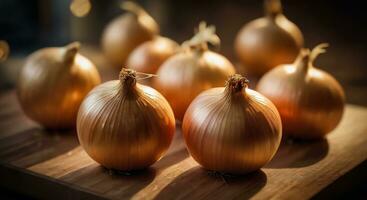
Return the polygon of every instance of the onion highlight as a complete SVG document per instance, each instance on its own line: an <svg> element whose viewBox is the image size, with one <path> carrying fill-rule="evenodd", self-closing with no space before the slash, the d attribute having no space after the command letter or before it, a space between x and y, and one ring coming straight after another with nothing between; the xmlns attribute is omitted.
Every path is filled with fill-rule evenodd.
<svg viewBox="0 0 367 200"><path fill-rule="evenodd" d="M78 109L83 99L91 89L101 82L99 74L94 64L86 58L78 53L80 45L77 41L61 48L53 47L40 49L29 56L26 61L25 65L22 69L18 78L17 91L19 102L27 116L48 128L67 128L75 126Z"/></svg>
<svg viewBox="0 0 367 200"><path fill-rule="evenodd" d="M185 115L183 122L183 133L187 147L190 153L195 160L206 169L222 172L236 174L242 174L254 171L262 167L272 158L280 144L282 127L279 114L272 102L257 92L247 88L248 81L240 75L234 75L229 78L225 87L213 88L203 92L192 102Z"/></svg>
<svg viewBox="0 0 367 200"><path fill-rule="evenodd" d="M303 49L295 62L289 65L281 65L270 71L260 80L257 86L257 90L271 100L275 104L279 111L282 118L284 133L289 136L306 139L314 139L323 137L337 126L342 117L345 101L345 96L342 88L335 78L326 72L313 66L313 61L320 53L324 53L328 44L320 44L311 51L307 49Z"/></svg>
<svg viewBox="0 0 367 200"><path fill-rule="evenodd" d="M139 45L146 41L153 39L159 32L159 26L154 20L145 10L135 3L128 1L126 1L121 4L122 9L129 12L116 18L111 22L107 26L104 31L102 37L102 47L105 54L108 59L113 65L119 69L126 64L126 61L130 53Z"/></svg>
<svg viewBox="0 0 367 200"><path fill-rule="evenodd" d="M240 60L246 74L250 74L259 77L276 66L282 64L291 63L294 61L303 45L303 37L301 32L297 26L286 18L282 13L282 9L280 0L265 0L264 3L266 16L252 21L245 25L239 32L235 41L235 52Z"/></svg>
<svg viewBox="0 0 367 200"><path fill-rule="evenodd" d="M161 158L168 148L172 140L175 130L175 121L172 109L162 95L152 88L137 83L137 73L129 69L121 69L119 80L110 81L102 84L91 91L83 102L78 113L77 126L78 136L80 143L89 156L102 165L107 168L128 171L142 169L148 167Z"/></svg>
<svg viewBox="0 0 367 200"><path fill-rule="evenodd" d="M154 87L166 97L173 109L177 119L182 120L185 112L192 100L201 92L207 89L214 87L222 86L228 77L229 76L235 73L234 65L223 56L208 49L208 43L215 45L219 45L220 39L215 33L215 27L213 26L206 27L206 23L202 22L199 26L199 32L190 40L183 43L183 50L180 52L172 56L162 64L157 73L159 78L154 80Z"/></svg>

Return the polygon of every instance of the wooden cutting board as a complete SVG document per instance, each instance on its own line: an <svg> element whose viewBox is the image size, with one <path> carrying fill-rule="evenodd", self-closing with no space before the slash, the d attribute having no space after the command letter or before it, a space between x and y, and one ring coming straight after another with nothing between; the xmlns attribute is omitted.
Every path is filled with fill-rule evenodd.
<svg viewBox="0 0 367 200"><path fill-rule="evenodd" d="M178 127L174 141L166 155L159 161L147 170L126 174L110 171L105 169L88 157L78 143L75 131L48 131L43 129L38 125L25 117L18 105L14 91L4 93L0 93L0 185L37 198L48 199L154 199L269 199L308 199L318 193L351 170L365 161L367 157L367 108L351 105L347 105L342 122L325 140L310 142L283 142L274 159L266 166L257 172L245 176L235 177L218 175L204 170L188 155Z"/></svg>

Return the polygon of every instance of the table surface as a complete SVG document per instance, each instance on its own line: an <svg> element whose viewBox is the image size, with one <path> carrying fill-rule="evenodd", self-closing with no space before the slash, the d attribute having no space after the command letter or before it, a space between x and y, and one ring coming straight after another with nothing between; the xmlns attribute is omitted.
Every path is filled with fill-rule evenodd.
<svg viewBox="0 0 367 200"><path fill-rule="evenodd" d="M79 145L75 131L52 131L46 130L26 117L21 110L18 104L13 87L19 69L24 62L23 58L16 59L12 58L0 67L0 82L9 86L7 90L0 90L0 178L0 186L38 198L46 198L61 199L70 198L81 199L126 198L139 199L143 197L150 199L190 198L209 199L213 198L240 199L252 198L257 199L306 199L330 188L341 181L345 185L344 177L353 172L363 178L359 172L366 169L367 147L367 108L353 105L347 105L345 114L341 123L325 140L311 142L289 141L283 141L280 148L275 157L269 164L257 172L244 176L237 177L225 176L205 171L191 158L187 152L178 126L174 141L166 155L149 169L129 174L123 174L107 170L103 168L88 157ZM106 66L99 52L87 50L83 53L96 63L104 81L117 77L117 73ZM344 85L349 102L367 105L365 87L358 84ZM351 83L354 71L341 78L341 82ZM348 181L348 186L356 180Z"/></svg>
<svg viewBox="0 0 367 200"><path fill-rule="evenodd" d="M223 199L249 198L258 199L306 199L313 196L340 177L366 160L367 156L367 108L351 105L347 105L344 117L340 125L324 140L310 142L284 141L273 160L262 169L249 175L236 177L217 174L203 170L187 153L178 125L174 141L166 155L159 161L147 170L126 174L104 169L90 158L79 145L77 139L75 131L47 131L26 117L22 112L16 99L15 91L8 91L0 95L0 169L1 185L38 198L51 198L56 199L75 198L100 199L104 198L161 199L185 199L189 198L206 199L218 198Z"/></svg>

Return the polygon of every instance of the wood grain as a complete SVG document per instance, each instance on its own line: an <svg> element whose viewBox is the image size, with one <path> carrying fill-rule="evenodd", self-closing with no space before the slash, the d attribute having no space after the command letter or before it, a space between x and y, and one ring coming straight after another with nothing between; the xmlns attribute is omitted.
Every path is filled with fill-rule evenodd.
<svg viewBox="0 0 367 200"><path fill-rule="evenodd" d="M123 199L127 198L136 199L282 199L308 199L366 160L367 156L367 108L352 105L348 105L341 124L324 140L310 142L292 141L284 141L273 160L266 166L257 172L244 176L235 176L223 175L203 170L187 153L180 131L178 126L173 143L168 152L162 159L146 170L127 173L118 172L105 169L88 157L78 143L75 131L55 131L45 130L24 116L17 103L14 91L0 94L0 169L1 185L41 199Z"/></svg>

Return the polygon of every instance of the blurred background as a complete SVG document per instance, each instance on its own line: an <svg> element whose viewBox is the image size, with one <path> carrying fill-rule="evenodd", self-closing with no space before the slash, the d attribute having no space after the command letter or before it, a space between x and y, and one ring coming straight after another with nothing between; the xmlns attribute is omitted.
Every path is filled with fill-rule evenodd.
<svg viewBox="0 0 367 200"><path fill-rule="evenodd" d="M88 14L83 17L77 17L73 15L70 9L71 0L0 0L0 40L5 40L10 47L10 54L8 59L0 64L1 77L0 82L0 88L4 89L13 87L19 68L22 64L26 55L40 48L48 46L61 46L76 40L82 42L82 52L97 64L99 68L108 67L100 51L100 39L102 31L110 20L124 12L119 7L120 0L90 0L91 8ZM282 0L284 14L292 21L298 25L303 32L305 39L305 46L311 48L322 42L330 43L327 54L320 56L316 62L316 66L326 70L335 76L342 84L346 91L348 102L361 105L367 105L367 68L365 64L367 32L366 23L367 16L363 1L331 0L320 1L316 0L298 1ZM218 0L192 0L182 1L156 0L152 1L140 0L138 2L154 17L161 27L161 34L171 38L180 43L192 36L194 29L202 19L217 27L217 32L222 41L220 52L226 56L233 62L237 62L233 49L234 38L241 27L250 20L263 16L263 8L262 1L256 0L247 0L243 1L231 0L222 1Z"/></svg>
<svg viewBox="0 0 367 200"><path fill-rule="evenodd" d="M0 0L0 42L0 47L5 50L7 43L10 49L8 58L0 61L0 90L10 90L14 87L18 71L22 66L27 55L40 48L50 46L62 46L73 41L82 41L82 53L92 60L102 72L108 74L109 67L100 50L100 40L102 32L109 21L124 12L119 8L120 0L90 0L91 6L90 12L83 17L74 16L70 9L71 0ZM365 63L367 54L367 15L364 1L330 0L310 0L300 1L282 0L283 12L290 20L297 24L304 34L306 48L312 48L319 43L326 42L330 44L327 53L319 57L315 64L335 76L341 83L347 93L347 102L355 104L367 106L367 67ZM262 1L256 0L228 0L224 1L216 0L188 0L184 1L164 0L140 0L136 1L145 8L160 25L162 35L173 39L180 43L190 38L193 34L194 29L202 19L215 26L222 42L220 52L230 59L233 63L237 63L233 48L233 43L237 33L243 25L253 19L263 16L263 8ZM354 195L358 197L367 195L364 190L367 183L363 183L360 187L354 188L345 197L350 197ZM15 194L9 194L0 187L0 197L13 199ZM0 57L4 52L0 49Z"/></svg>
<svg viewBox="0 0 367 200"><path fill-rule="evenodd" d="M76 40L83 43L82 52L100 67L106 64L100 51L100 39L103 29L110 20L124 12L119 8L120 0L91 0L91 10L83 17L77 17L73 15L70 9L71 0L0 0L0 40L5 40L10 48L10 54L8 59L0 64L1 75L0 86L2 90L13 87L18 69L22 66L23 58L32 52L42 47L51 46L61 46ZM284 14L292 21L298 25L303 32L305 39L305 46L311 48L322 42L330 43L327 54L320 56L316 62L316 66L326 70L335 76L341 83L346 91L348 103L367 105L367 69L365 65L367 30L365 25L367 17L363 1L329 0L320 1L316 0L298 1L282 0ZM254 0L239 1L233 0L222 1L218 0L193 0L181 1L157 0L153 1L139 0L138 2L154 17L161 27L161 34L171 38L180 43L192 36L194 29L202 19L217 27L217 32L222 41L220 52L226 56L233 62L237 62L233 49L233 41L240 28L246 23L253 19L263 16L263 8L262 1Z"/></svg>

